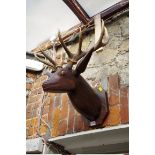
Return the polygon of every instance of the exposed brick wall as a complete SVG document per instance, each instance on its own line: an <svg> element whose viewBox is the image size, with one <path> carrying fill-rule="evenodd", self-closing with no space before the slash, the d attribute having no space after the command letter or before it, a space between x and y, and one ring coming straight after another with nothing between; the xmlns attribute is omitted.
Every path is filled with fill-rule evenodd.
<svg viewBox="0 0 155 155"><path fill-rule="evenodd" d="M46 133L46 128L45 124L41 122L41 120L39 116L41 116L41 117L44 121L48 123L48 116L50 100L46 97L46 92L45 94L42 88L42 82L47 79L47 76L40 76L35 74L33 74L34 76L30 78L33 78L33 82L31 84L31 89L29 89L29 93L27 99L26 113L26 117L27 121L26 122L27 136L31 137L32 139L32 136L36 136L36 132L37 133L42 135ZM27 76L32 75L29 73L27 73ZM38 127L40 131L38 133L37 131ZM39 76L39 78L37 77Z"/></svg>
<svg viewBox="0 0 155 155"><path fill-rule="evenodd" d="M120 124L125 124L129 122L128 115L128 86L122 85L120 85L120 82L118 74L117 74L110 76L108 82L109 83L108 92L109 110L110 111L108 116L104 123L105 126L112 126Z"/></svg>
<svg viewBox="0 0 155 155"><path fill-rule="evenodd" d="M42 82L47 79L47 76L43 75L45 76L41 76L35 80L35 82L32 86L31 92L28 99L27 110L27 119L26 123L27 131L27 138L32 138L36 137L40 135L47 137L55 137L82 131L88 130L92 130L89 126L89 125L86 119L74 109L66 93L59 94L51 93L44 93L41 86ZM128 117L128 86L122 85L120 85L120 82L118 74L113 75L109 76L108 81L108 95L109 109L110 111L108 116L103 124L103 127L107 127L114 126L122 124L125 124L129 122ZM41 119L40 120L39 115L36 114L40 112ZM46 123L43 122L45 121Z"/></svg>
<svg viewBox="0 0 155 155"><path fill-rule="evenodd" d="M33 84L36 78L36 75L32 73L28 72L26 74L26 97L28 98L29 95L31 91L32 87Z"/></svg>

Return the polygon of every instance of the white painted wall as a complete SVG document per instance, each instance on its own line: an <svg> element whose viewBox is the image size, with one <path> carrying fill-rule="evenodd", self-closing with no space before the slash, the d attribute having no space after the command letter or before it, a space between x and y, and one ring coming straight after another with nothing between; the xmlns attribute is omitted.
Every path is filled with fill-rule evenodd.
<svg viewBox="0 0 155 155"><path fill-rule="evenodd" d="M56 35L58 31L59 28L60 30L61 31L67 30L70 28L74 26L80 22L78 19L72 12L65 3L61 0L26 0L26 37L27 35L26 42L26 50L29 51L36 47L38 44Z"/></svg>

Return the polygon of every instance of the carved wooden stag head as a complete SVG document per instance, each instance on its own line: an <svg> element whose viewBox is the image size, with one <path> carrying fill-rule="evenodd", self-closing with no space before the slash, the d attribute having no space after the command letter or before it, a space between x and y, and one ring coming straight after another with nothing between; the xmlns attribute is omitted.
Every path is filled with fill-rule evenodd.
<svg viewBox="0 0 155 155"><path fill-rule="evenodd" d="M50 61L48 62L46 61L41 59L35 54L36 58L40 61L54 68L54 72L48 74L49 78L48 80L43 83L43 90L47 92L63 93L67 93L72 103L76 110L80 113L91 122L90 126L101 125L106 116L108 112L108 107L106 98L106 94L104 90L100 93L92 89L91 87L86 81L80 74L84 72L90 59L93 52L97 50L97 49L106 45L108 41L108 33L106 27L105 28L103 21L102 23L102 30L99 39L95 45L90 47L85 51L81 51L82 43L82 32L80 28L79 39L79 45L78 49L77 54L73 54L73 53L69 51L68 47L65 44L59 32L58 35L59 40L62 46L66 52L68 56L68 62L65 67L62 67L63 62L59 65L48 55L44 52L41 53ZM74 71L73 68L72 68L74 64L78 64L77 65Z"/></svg>

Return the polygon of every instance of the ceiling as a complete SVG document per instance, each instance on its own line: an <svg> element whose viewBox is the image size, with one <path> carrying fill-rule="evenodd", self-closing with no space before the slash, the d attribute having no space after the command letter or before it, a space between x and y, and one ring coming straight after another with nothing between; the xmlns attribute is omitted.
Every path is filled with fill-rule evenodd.
<svg viewBox="0 0 155 155"><path fill-rule="evenodd" d="M96 1L92 0L89 0L89 4L88 1L84 0L77 0L89 16L91 17L100 12L119 2L121 1L119 0L94 0Z"/></svg>
<svg viewBox="0 0 155 155"><path fill-rule="evenodd" d="M125 2L129 0L94 0L89 0L89 4L87 0L26 0L26 37L27 35L26 42L26 51L30 51L35 48L41 43L47 40L52 40L56 37L58 30L63 31L65 31L82 22L85 24L86 23L95 15L98 13L103 12L109 8L119 2Z"/></svg>

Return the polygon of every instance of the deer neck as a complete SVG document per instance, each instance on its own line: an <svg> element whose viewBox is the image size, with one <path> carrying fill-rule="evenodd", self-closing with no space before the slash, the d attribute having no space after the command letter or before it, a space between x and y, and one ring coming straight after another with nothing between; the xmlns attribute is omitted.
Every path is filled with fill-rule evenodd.
<svg viewBox="0 0 155 155"><path fill-rule="evenodd" d="M86 81L82 76L80 76L77 78L76 89L68 93L68 95L72 103L76 110L86 116L89 120L93 120L98 117L97 114L99 113L101 106L100 101L101 103L101 100L99 96L96 93ZM95 105L95 109L94 107ZM91 110L88 110L89 109Z"/></svg>

